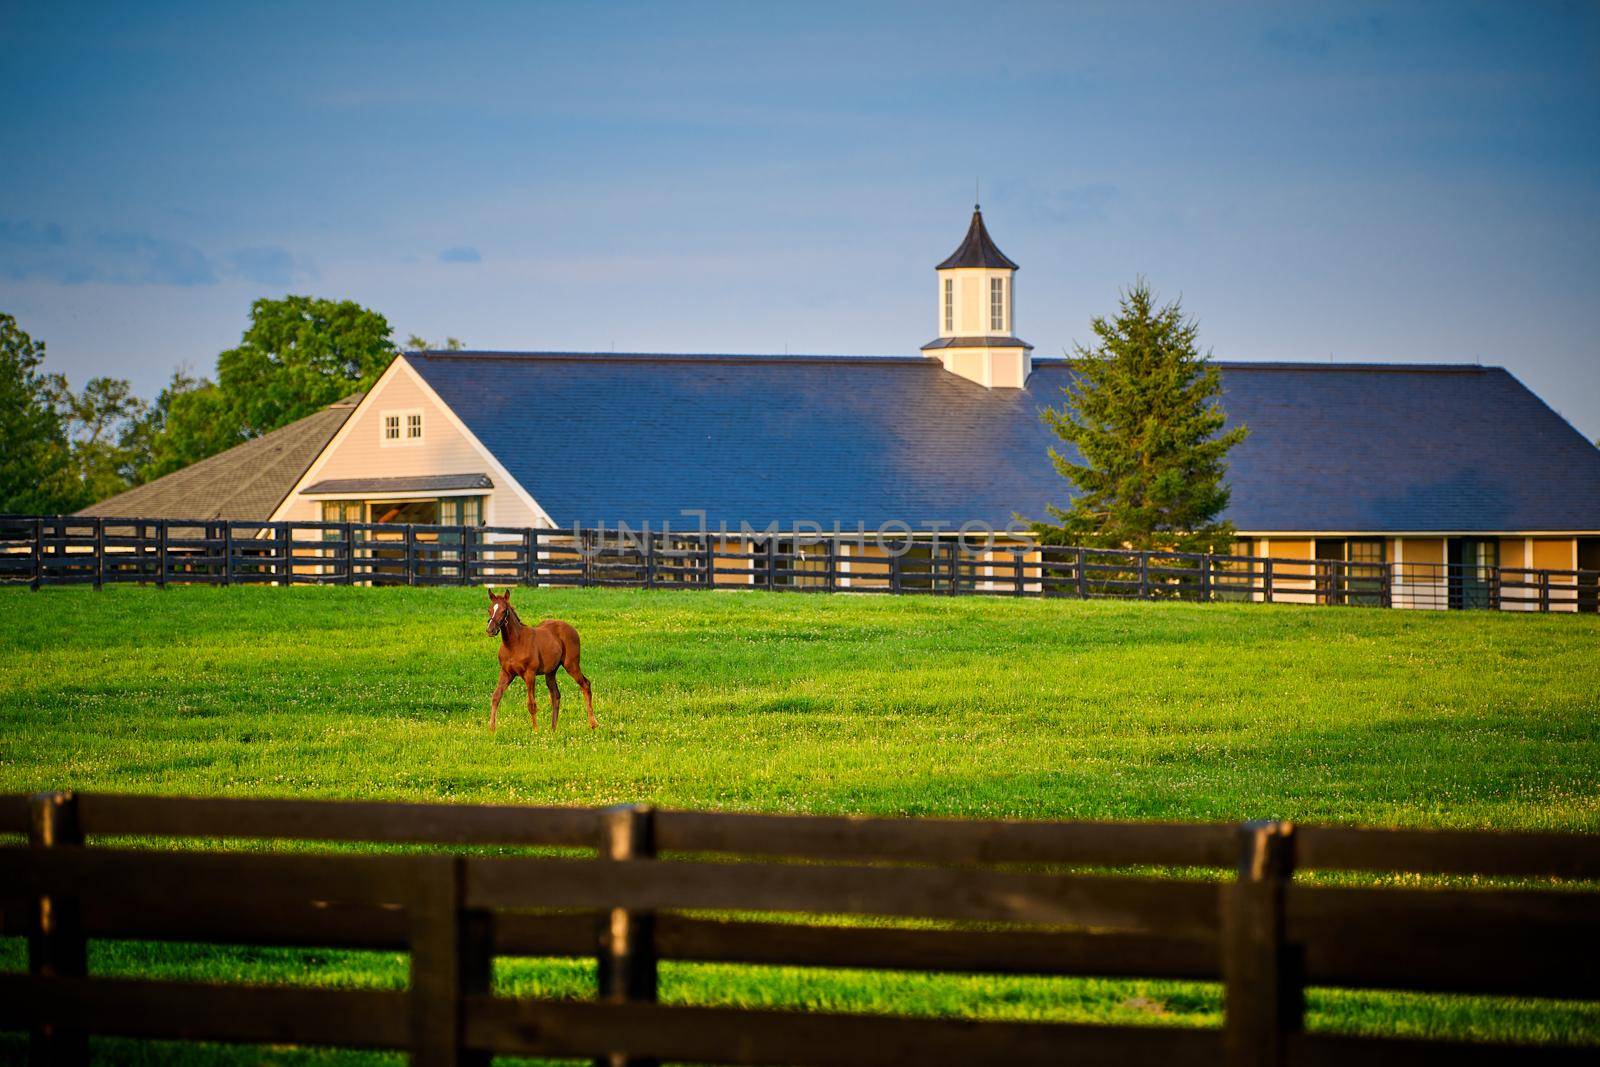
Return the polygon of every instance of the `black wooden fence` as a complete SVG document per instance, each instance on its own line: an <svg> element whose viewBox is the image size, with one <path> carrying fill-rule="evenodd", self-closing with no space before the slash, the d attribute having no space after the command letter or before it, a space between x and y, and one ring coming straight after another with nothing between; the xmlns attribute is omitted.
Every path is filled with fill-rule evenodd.
<svg viewBox="0 0 1600 1067"><path fill-rule="evenodd" d="M654 810L164 798L50 793L0 798L0 896L0 934L29 937L30 974L0 974L0 1029L30 1029L36 1063L77 1064L88 1059L88 1035L398 1049L422 1064L487 1064L492 1054L595 1058L597 1065L678 1062L886 1067L903 1064L1271 1065L1593 1063L1594 1047L1488 1044L1307 1030L1307 986L1583 1000L1600 998L1600 837L1577 834L1375 830L1262 822L1241 825L990 821L782 816ZM1090 1025L659 1004L658 960L931 972L1155 978L1221 983L1225 997L1222 1027ZM411 981L404 991L190 983L91 975L86 943L95 938L408 951ZM559 1001L496 995L495 956L588 958L596 963L596 999ZM1470 889L1306 883L1299 871L1467 876ZM237 838L370 843L360 851L204 851L195 843ZM495 855L496 848L563 847L567 855ZM866 927L816 917L878 916ZM149 838L190 838L170 847Z"/></svg>
<svg viewBox="0 0 1600 1067"><path fill-rule="evenodd" d="M1593 612L1600 608L1600 571L1418 563L1375 563L1102 549L901 534L798 535L547 529L336 522L285 522L0 516L0 583L32 585L134 583L481 585L607 586L645 588L748 588L820 592L1246 601L1413 608Z"/></svg>

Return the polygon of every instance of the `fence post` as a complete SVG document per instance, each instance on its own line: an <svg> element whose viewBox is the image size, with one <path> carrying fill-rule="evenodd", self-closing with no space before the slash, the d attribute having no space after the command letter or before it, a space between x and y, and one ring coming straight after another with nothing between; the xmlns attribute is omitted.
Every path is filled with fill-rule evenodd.
<svg viewBox="0 0 1600 1067"><path fill-rule="evenodd" d="M33 530L33 542L31 547L32 577L30 581L30 587L31 591L37 591L41 586L43 563L43 518L36 517L32 520Z"/></svg>
<svg viewBox="0 0 1600 1067"><path fill-rule="evenodd" d="M488 1067L490 1054L465 1050L463 998L490 993L492 976L491 913L463 908L466 856L427 856L418 858L407 906L410 955L410 1010L412 1063L445 1067Z"/></svg>
<svg viewBox="0 0 1600 1067"><path fill-rule="evenodd" d="M1024 592L1025 580L1025 569L1024 565L1025 554L1023 549L1013 549L1012 555L1013 559L1013 572L1014 586L1012 592L1013 596L1022 596Z"/></svg>
<svg viewBox="0 0 1600 1067"><path fill-rule="evenodd" d="M1140 550L1138 566L1139 599L1150 599L1150 592L1148 566L1149 558L1148 552Z"/></svg>
<svg viewBox="0 0 1600 1067"><path fill-rule="evenodd" d="M655 536L647 529L643 532L644 546L645 572L644 584L646 589L654 589L656 584L656 567Z"/></svg>
<svg viewBox="0 0 1600 1067"><path fill-rule="evenodd" d="M1269 604L1273 602L1273 567L1271 558L1267 557L1263 561L1263 601Z"/></svg>
<svg viewBox="0 0 1600 1067"><path fill-rule="evenodd" d="M343 566L340 578L341 584L352 584L355 561L355 549L354 532L350 521L341 522L340 533L342 544Z"/></svg>
<svg viewBox="0 0 1600 1067"><path fill-rule="evenodd" d="M1209 553L1202 554L1200 573L1200 589L1199 598L1202 603L1209 602L1212 598L1213 566L1213 555Z"/></svg>
<svg viewBox="0 0 1600 1067"><path fill-rule="evenodd" d="M460 548L459 585L470 585L471 552L471 528L462 523L459 527L460 533Z"/></svg>
<svg viewBox="0 0 1600 1067"><path fill-rule="evenodd" d="M1497 566L1489 569L1489 609L1497 611L1501 609L1501 569Z"/></svg>
<svg viewBox="0 0 1600 1067"><path fill-rule="evenodd" d="M414 524L406 523L404 531L404 560L406 583L410 587L416 585L416 555L415 548L416 544Z"/></svg>
<svg viewBox="0 0 1600 1067"><path fill-rule="evenodd" d="M231 522L226 520L222 523L223 541L223 564L222 585L227 586L232 584L233 572L233 527Z"/></svg>
<svg viewBox="0 0 1600 1067"><path fill-rule="evenodd" d="M1539 574L1538 589L1538 603L1540 612L1548 612L1550 608L1550 586L1548 570L1540 570Z"/></svg>
<svg viewBox="0 0 1600 1067"><path fill-rule="evenodd" d="M93 520L94 534L94 574L93 587L97 592L103 588L105 573L104 519L96 516Z"/></svg>
<svg viewBox="0 0 1600 1067"><path fill-rule="evenodd" d="M827 548L826 558L827 580L827 591L831 593L837 591L838 550L838 537L831 537L826 540Z"/></svg>
<svg viewBox="0 0 1600 1067"><path fill-rule="evenodd" d="M46 978L81 978L87 975L86 944L79 902L71 897L43 895L31 903L29 950L29 974ZM83 842L76 797L70 792L43 792L30 797L29 844L35 849L81 846ZM42 1021L32 1028L30 1036L30 1058L32 1063L58 1065L88 1064L89 1058L87 1034Z"/></svg>
<svg viewBox="0 0 1600 1067"><path fill-rule="evenodd" d="M897 594L901 592L901 584L902 578L901 569L902 555L891 550L889 552L889 589L892 594Z"/></svg>
<svg viewBox="0 0 1600 1067"><path fill-rule="evenodd" d="M1076 547L1075 574L1077 596L1082 600L1088 597L1085 572L1086 556L1086 550L1082 547Z"/></svg>
<svg viewBox="0 0 1600 1067"><path fill-rule="evenodd" d="M157 582L158 588L164 589L167 584L169 571L168 554L168 529L167 520L163 519L157 521L157 549L158 561Z"/></svg>
<svg viewBox="0 0 1600 1067"><path fill-rule="evenodd" d="M776 586L776 561L777 537L768 537L765 546L765 590L772 591Z"/></svg>
<svg viewBox="0 0 1600 1067"><path fill-rule="evenodd" d="M1284 896L1294 869L1294 825L1287 822L1261 821L1243 824L1239 829L1241 848L1238 879L1223 889L1222 959L1225 988L1224 1060L1228 1067L1277 1067L1286 1061L1286 1038L1303 1027L1304 1001L1303 965L1299 953L1285 943Z"/></svg>
<svg viewBox="0 0 1600 1067"><path fill-rule="evenodd" d="M525 528L523 534L524 550L524 560L523 577L524 583L530 586L534 585L537 572L537 538L535 532L532 528Z"/></svg>
<svg viewBox="0 0 1600 1067"><path fill-rule="evenodd" d="M1383 608L1393 608L1393 564L1385 564L1381 569L1381 598L1380 603Z"/></svg>
<svg viewBox="0 0 1600 1067"><path fill-rule="evenodd" d="M714 563L715 559L711 535L707 532L704 536L704 560L705 588L710 589L714 588Z"/></svg>
<svg viewBox="0 0 1600 1067"><path fill-rule="evenodd" d="M658 997L654 915L614 907L601 912L597 975L599 1000L608 1003L655 1003ZM644 805L619 805L603 811L599 859L634 862L655 859L654 809ZM595 1067L656 1067L654 1058L631 1056L624 1052L614 1052L594 1058Z"/></svg>

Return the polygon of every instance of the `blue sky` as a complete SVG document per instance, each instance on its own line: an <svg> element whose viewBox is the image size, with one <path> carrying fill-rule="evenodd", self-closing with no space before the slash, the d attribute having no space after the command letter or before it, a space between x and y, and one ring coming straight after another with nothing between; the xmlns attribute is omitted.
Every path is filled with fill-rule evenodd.
<svg viewBox="0 0 1600 1067"><path fill-rule="evenodd" d="M0 305L49 346L51 366L73 377L116 373L151 393L180 362L204 372L241 334L253 298L293 292L354 299L386 313L399 335L457 336L476 348L909 354L935 333L933 265L960 242L978 178L992 235L1018 263L1017 331L1047 355L1088 338L1088 321L1140 273L1200 319L1203 341L1220 358L1448 361L1504 364L1592 438L1600 426L1600 8L1592 4L803 4L18 4L0 1Z"/></svg>

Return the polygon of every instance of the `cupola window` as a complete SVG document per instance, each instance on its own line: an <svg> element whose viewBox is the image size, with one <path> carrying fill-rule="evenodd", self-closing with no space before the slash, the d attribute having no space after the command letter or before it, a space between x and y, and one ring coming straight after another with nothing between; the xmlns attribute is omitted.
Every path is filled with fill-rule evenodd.
<svg viewBox="0 0 1600 1067"><path fill-rule="evenodd" d="M997 277L990 279L990 332L999 334L1005 332L1005 312L1004 279Z"/></svg>
<svg viewBox="0 0 1600 1067"><path fill-rule="evenodd" d="M954 333L954 297L953 292L954 280L946 277L943 281L943 330L948 333Z"/></svg>

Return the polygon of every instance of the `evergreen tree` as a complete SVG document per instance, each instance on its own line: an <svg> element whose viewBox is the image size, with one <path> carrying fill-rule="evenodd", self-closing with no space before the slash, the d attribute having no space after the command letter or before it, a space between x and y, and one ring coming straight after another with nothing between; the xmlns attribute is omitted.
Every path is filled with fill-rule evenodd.
<svg viewBox="0 0 1600 1067"><path fill-rule="evenodd" d="M1050 454L1056 469L1077 488L1069 509L1048 507L1056 523L1036 523L1037 534L1047 543L1198 552L1228 551L1234 538L1233 526L1216 518L1229 503L1223 458L1248 432L1243 426L1224 431L1225 415L1216 402L1221 390L1220 374L1197 349L1198 324L1183 314L1178 300L1161 307L1142 278L1121 296L1117 317L1092 319L1095 347L1077 346L1071 362L1074 383L1065 389L1062 408L1045 410L1042 418L1061 439L1074 447L1078 463L1052 448Z"/></svg>
<svg viewBox="0 0 1600 1067"><path fill-rule="evenodd" d="M0 313L0 512L32 514L57 514L69 512L87 503L85 488L74 476L72 454L64 427L53 403L53 380L38 372L45 355L45 343L33 340L10 314Z"/></svg>

